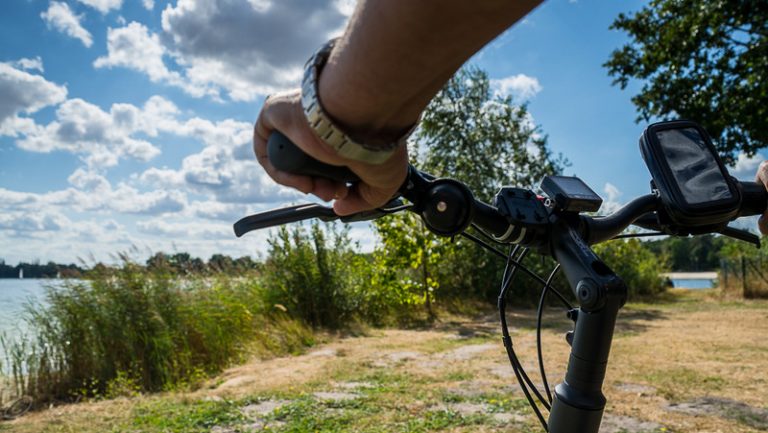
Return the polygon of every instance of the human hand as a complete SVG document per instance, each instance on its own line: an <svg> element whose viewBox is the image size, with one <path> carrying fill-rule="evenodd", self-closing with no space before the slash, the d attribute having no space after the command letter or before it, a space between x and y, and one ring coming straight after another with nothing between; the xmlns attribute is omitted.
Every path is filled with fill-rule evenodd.
<svg viewBox="0 0 768 433"><path fill-rule="evenodd" d="M756 174L755 181L764 185L768 190L768 161L763 161L760 165ZM758 220L758 225L760 232L764 235L768 235L768 208L765 212Z"/></svg>
<svg viewBox="0 0 768 433"><path fill-rule="evenodd" d="M294 188L306 194L310 193L326 201L334 200L333 209L339 215L347 215L381 206L393 197L406 178L408 165L407 149L403 146L399 147L391 157L382 164L376 165L347 159L337 155L336 151L318 138L308 124L302 109L299 89L274 95L266 100L255 125L253 143L257 160L271 178L277 183ZM322 178L297 175L278 170L272 165L267 156L267 140L274 129L281 132L307 154L320 161L331 165L346 166L362 180L350 188L344 183Z"/></svg>

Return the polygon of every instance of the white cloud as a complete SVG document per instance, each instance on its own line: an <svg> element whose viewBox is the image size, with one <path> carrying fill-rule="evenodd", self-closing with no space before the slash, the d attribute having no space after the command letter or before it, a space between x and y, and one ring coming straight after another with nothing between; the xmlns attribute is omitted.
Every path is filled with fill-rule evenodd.
<svg viewBox="0 0 768 433"><path fill-rule="evenodd" d="M16 61L9 63L12 66L22 70L29 71L37 71L43 74L44 70L42 59L39 55L33 59L26 58L22 58Z"/></svg>
<svg viewBox="0 0 768 433"><path fill-rule="evenodd" d="M154 0L142 0L142 3L144 7L148 10L153 10L154 6Z"/></svg>
<svg viewBox="0 0 768 433"><path fill-rule="evenodd" d="M32 125L28 122L16 117L21 113L31 114L47 106L58 104L66 98L67 88L45 80L42 76L32 74L15 68L9 63L0 63L0 135L16 135L10 123L14 123L15 127L27 131L33 129Z"/></svg>
<svg viewBox="0 0 768 433"><path fill-rule="evenodd" d="M619 199L623 193L614 185L608 182L604 186L603 190L606 196L600 209L600 214L609 214L614 212L620 208L622 204Z"/></svg>
<svg viewBox="0 0 768 433"><path fill-rule="evenodd" d="M732 175L738 178L753 181L759 164L766 159L766 158L759 154L757 154L751 157L747 157L745 153L739 153L735 165L728 170Z"/></svg>
<svg viewBox="0 0 768 433"><path fill-rule="evenodd" d="M491 80L491 85L497 94L503 96L510 96L516 100L521 101L525 101L529 100L541 91L542 87L537 78L528 76L524 74L519 74L499 79L495 79Z"/></svg>
<svg viewBox="0 0 768 433"><path fill-rule="evenodd" d="M54 231L58 231L71 223L67 218L59 214L47 213L42 214L38 213L32 214L27 214L19 212L0 213L0 230L6 230L14 232L31 232Z"/></svg>
<svg viewBox="0 0 768 433"><path fill-rule="evenodd" d="M80 155L89 167L105 168L115 166L121 157L129 157L145 163L160 154L160 149L148 142L131 136L142 131L142 114L138 108L128 104L114 104L108 114L98 107L81 99L77 98L68 100L61 104L56 112L56 119L47 125L28 132L25 137L17 141L18 147L30 151L47 153L56 150L61 150Z"/></svg>
<svg viewBox="0 0 768 433"><path fill-rule="evenodd" d="M166 48L162 45L158 35L151 33L142 23L132 22L125 27L108 29L107 42L108 55L97 58L94 62L95 68L104 68L123 67L141 72L147 75L152 82L163 83L180 88L191 95L198 97L206 95L216 96L217 92L209 88L204 84L198 84L192 83L177 72L169 69L165 64Z"/></svg>
<svg viewBox="0 0 768 433"><path fill-rule="evenodd" d="M213 223L193 223L178 221L170 222L164 219L152 219L137 223L138 230L143 233L154 236L160 236L166 238L187 238L201 240L207 239L212 240L216 239L227 240L231 240L234 236L231 224Z"/></svg>
<svg viewBox="0 0 768 433"><path fill-rule="evenodd" d="M233 100L252 100L259 96L297 85L301 77L303 64L312 52L328 39L331 34L338 33L345 23L350 9L349 1L327 0L282 0L278 1L260 0L179 0L175 6L169 6L163 11L162 22L164 33L163 39L176 57L176 62L185 68L187 77L198 86L212 86L224 90Z"/></svg>
<svg viewBox="0 0 768 433"><path fill-rule="evenodd" d="M107 14L111 9L119 10L122 6L123 0L77 0L81 3L91 7L97 10L103 14Z"/></svg>
<svg viewBox="0 0 768 433"><path fill-rule="evenodd" d="M78 39L87 47L92 46L92 36L80 23L81 16L75 15L66 3L60 2L52 1L46 11L41 13L41 17L46 22L48 26L57 30L71 37Z"/></svg>

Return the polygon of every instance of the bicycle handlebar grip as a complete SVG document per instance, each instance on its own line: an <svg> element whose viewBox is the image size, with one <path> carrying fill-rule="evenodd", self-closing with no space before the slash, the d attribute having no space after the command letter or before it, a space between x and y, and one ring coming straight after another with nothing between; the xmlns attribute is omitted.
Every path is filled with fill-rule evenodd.
<svg viewBox="0 0 768 433"><path fill-rule="evenodd" d="M742 198L742 204L740 214L741 216L760 215L764 213L768 208L768 192L763 184L755 182L739 182Z"/></svg>
<svg viewBox="0 0 768 433"><path fill-rule="evenodd" d="M327 178L336 181L348 183L352 182L356 182L360 180L358 176L346 167L342 166L335 166L321 162L308 155L291 141L285 135L278 131L273 131L270 135L267 144L267 155L273 166L279 170L294 174L316 177Z"/></svg>

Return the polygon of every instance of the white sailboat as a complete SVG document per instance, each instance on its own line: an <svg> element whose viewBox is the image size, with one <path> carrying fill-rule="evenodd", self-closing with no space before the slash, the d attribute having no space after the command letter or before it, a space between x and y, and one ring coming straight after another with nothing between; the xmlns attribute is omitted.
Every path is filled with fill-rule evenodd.
<svg viewBox="0 0 768 433"><path fill-rule="evenodd" d="M20 268L19 271L19 277L17 278L22 279L24 278L23 268Z"/></svg>

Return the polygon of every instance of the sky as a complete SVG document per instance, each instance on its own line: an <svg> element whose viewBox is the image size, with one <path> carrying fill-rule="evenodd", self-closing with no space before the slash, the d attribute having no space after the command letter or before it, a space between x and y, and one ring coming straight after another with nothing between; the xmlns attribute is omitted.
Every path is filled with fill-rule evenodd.
<svg viewBox="0 0 768 433"><path fill-rule="evenodd" d="M12 264L22 261L113 261L117 253L129 251L140 258L155 252L187 252L205 259L218 252L234 256L263 254L267 248L265 231L235 239L231 224L244 215L308 200L305 196L272 183L255 162L250 143L252 125L267 94L298 86L304 62L317 47L342 31L355 3L349 0L5 0L0 7L0 258ZM626 91L613 86L602 65L612 51L626 42L626 35L608 28L618 13L640 10L645 1L549 0L479 52L469 62L486 70L496 90L528 104L530 114L546 135L551 149L571 161L565 173L581 177L612 207L648 192L650 178L638 150L638 139L645 125L636 123L636 110L629 100L641 84L632 82ZM751 179L761 157L741 158L731 172L739 178ZM352 235L365 251L376 243L367 225L354 225Z"/></svg>

